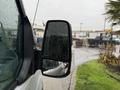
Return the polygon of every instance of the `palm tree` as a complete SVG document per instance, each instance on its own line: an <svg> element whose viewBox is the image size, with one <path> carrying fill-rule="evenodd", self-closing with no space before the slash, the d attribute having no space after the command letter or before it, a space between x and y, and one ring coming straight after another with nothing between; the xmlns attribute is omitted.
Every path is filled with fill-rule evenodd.
<svg viewBox="0 0 120 90"><path fill-rule="evenodd" d="M119 24L120 24L120 0L109 0L108 4L107 2L106 4L105 8L106 6L106 13L105 14L107 15L107 19L111 22L113 22Z"/></svg>

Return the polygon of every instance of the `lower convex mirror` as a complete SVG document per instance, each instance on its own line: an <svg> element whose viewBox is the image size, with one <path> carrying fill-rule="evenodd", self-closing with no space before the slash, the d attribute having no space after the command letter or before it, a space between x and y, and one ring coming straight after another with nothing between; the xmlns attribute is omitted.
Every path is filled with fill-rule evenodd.
<svg viewBox="0 0 120 90"><path fill-rule="evenodd" d="M43 74L51 76L62 76L66 74L68 70L69 66L69 64L65 62L63 62L51 60L44 59L43 62Z"/></svg>
<svg viewBox="0 0 120 90"><path fill-rule="evenodd" d="M42 74L47 76L54 77L64 77L70 74L71 60L71 53L72 37L70 24L66 21L60 20L50 20L52 21L48 21L46 25L45 33L43 43L42 54L43 52L42 57Z"/></svg>

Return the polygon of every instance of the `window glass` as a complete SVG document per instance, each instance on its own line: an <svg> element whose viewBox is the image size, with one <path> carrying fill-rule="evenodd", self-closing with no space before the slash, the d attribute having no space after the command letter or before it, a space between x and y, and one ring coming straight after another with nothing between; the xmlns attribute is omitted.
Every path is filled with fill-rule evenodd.
<svg viewBox="0 0 120 90"><path fill-rule="evenodd" d="M0 90L3 90L5 86L9 84L12 80L14 80L17 67L18 67L18 58L16 52L16 41L17 37L18 23L18 16L19 16L17 8L15 2L15 0L0 0Z"/></svg>

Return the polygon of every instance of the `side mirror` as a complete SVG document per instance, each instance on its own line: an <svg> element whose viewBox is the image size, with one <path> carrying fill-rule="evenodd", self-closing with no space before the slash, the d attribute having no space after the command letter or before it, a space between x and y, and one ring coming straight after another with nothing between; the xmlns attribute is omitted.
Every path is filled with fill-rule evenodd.
<svg viewBox="0 0 120 90"><path fill-rule="evenodd" d="M70 74L71 60L71 52L72 40L72 36L70 24L66 21L60 20L51 20L47 22L45 32L43 43L42 54L43 52L42 57L43 55L42 60L42 74L46 76L55 77L64 77Z"/></svg>

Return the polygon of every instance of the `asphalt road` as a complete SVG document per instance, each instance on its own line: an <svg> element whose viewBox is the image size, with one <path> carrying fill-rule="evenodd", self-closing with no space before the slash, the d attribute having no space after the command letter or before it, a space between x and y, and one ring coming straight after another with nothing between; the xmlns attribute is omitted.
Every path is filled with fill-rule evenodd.
<svg viewBox="0 0 120 90"><path fill-rule="evenodd" d="M73 49L73 55L72 70L73 70L70 75L64 78L55 78L45 77L44 75L43 80L44 90L70 90L70 86L72 86L73 89L74 87L73 88L74 83L74 78L75 76L73 72L74 72L74 68L75 68L79 65L84 63L93 59L97 59L98 58L99 50L94 48L76 48L78 49L74 48Z"/></svg>

